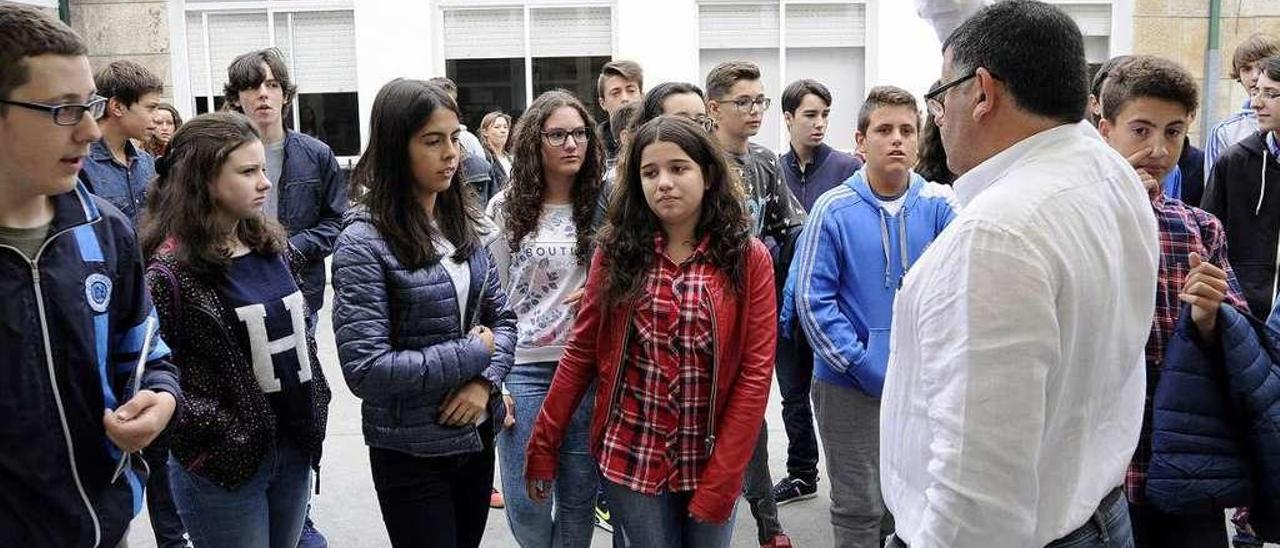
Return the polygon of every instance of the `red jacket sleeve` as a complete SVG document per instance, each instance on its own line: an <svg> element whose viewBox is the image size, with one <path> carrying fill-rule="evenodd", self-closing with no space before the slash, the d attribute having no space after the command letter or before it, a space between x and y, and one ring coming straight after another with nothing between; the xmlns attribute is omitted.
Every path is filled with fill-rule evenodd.
<svg viewBox="0 0 1280 548"><path fill-rule="evenodd" d="M757 240L751 240L744 297L747 301L744 319L746 324L739 332L746 334L737 342L743 345L738 375L731 386L726 405L719 418L718 434L712 454L699 479L699 485L689 505L690 512L696 519L706 522L726 522L740 493L745 469L752 455L762 424L772 381L777 333L776 302L772 262L764 245Z"/></svg>
<svg viewBox="0 0 1280 548"><path fill-rule="evenodd" d="M564 354L560 360L547 396L535 420L527 448L525 478L537 480L553 480L558 467L559 449L574 412L579 405L589 385L597 376L596 348L603 314L601 289L604 272L600 253L596 252L589 269L584 295Z"/></svg>

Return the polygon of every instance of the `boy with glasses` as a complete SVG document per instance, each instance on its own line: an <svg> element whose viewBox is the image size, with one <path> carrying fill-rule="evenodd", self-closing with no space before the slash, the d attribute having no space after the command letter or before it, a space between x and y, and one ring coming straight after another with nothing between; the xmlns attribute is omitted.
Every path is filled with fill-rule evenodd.
<svg viewBox="0 0 1280 548"><path fill-rule="evenodd" d="M167 360L170 351L161 339L144 280L144 267L130 220L106 200L92 195L76 178L102 133L94 119L103 115L108 102L97 95L84 44L69 28L34 8L0 4L0 295L0 405L6 417L0 424L0 546L114 547L122 542L143 494L145 467L132 454L147 446L167 426L180 397L175 368Z"/></svg>
<svg viewBox="0 0 1280 548"><path fill-rule="evenodd" d="M1202 207L1221 220L1225 227L1230 261L1234 266L1250 310L1260 314L1270 311L1280 283L1280 272L1277 268L1277 243L1280 239L1280 195L1269 182L1280 181L1280 141L1277 134L1280 129L1280 56L1268 58L1261 63L1251 104L1261 131L1253 134L1231 147L1220 157L1210 173Z"/></svg>
<svg viewBox="0 0 1280 548"><path fill-rule="evenodd" d="M765 147L749 142L758 133L770 101L766 96L759 68L754 63L734 61L719 64L709 72L706 79L707 111L716 124L715 135L739 172L747 201L747 209L752 218L753 234L761 239L769 249L775 263L776 288L780 291L788 265L777 264L784 246L794 245L793 238L797 235L805 217L803 208L781 177L777 156ZM756 448L744 479L744 494L757 521L759 541L763 547L791 546L790 540L782 531L772 490L773 484L768 470L767 429L762 425Z"/></svg>
<svg viewBox="0 0 1280 548"><path fill-rule="evenodd" d="M983 8L948 36L943 48L942 85L928 96L955 180L961 211L912 267L895 299L889 357L880 410L880 476L884 500L896 523L892 545L917 548L1086 547L1123 546L1132 541L1122 483L1141 429L1144 394L1144 351L1154 307L1159 249L1155 215L1134 169L1102 141L1081 131L1088 97L1084 41L1077 24L1057 6L1032 0L1004 0Z"/></svg>
<svg viewBox="0 0 1280 548"><path fill-rule="evenodd" d="M99 122L103 137L92 146L90 155L84 166L84 172L91 192L108 200L129 218L135 229L145 204L145 193L147 186L155 175L155 159L148 153L135 146L134 142L145 141L154 127L154 114L160 102L163 83L158 77L139 64L129 61L115 61L102 69L93 77L99 93L107 99L106 114Z"/></svg>

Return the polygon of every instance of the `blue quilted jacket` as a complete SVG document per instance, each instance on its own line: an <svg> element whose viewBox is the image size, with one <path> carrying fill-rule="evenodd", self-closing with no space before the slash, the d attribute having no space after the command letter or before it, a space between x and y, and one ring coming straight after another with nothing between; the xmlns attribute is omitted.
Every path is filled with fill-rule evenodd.
<svg viewBox="0 0 1280 548"><path fill-rule="evenodd" d="M348 387L362 402L363 433L368 446L399 451L421 457L437 457L482 451L483 447L479 429L474 426L454 427L438 424L439 409L451 392L474 378L484 378L498 388L512 366L515 341L516 314L508 308L492 258L482 246L469 259L471 277L464 331L460 324L457 297L450 276L438 262L412 271L403 266L361 208L348 212L348 224L337 239L333 263L334 308L333 321L339 358ZM495 351L491 354L479 338L466 332L475 325L488 326L495 334ZM495 391L489 402L489 419L501 425L505 409Z"/></svg>
<svg viewBox="0 0 1280 548"><path fill-rule="evenodd" d="M1219 344L1210 346L1200 343L1190 316L1185 309L1167 349L1162 375L1153 400L1153 452L1147 483L1147 496L1158 509L1175 514L1204 514L1242 505L1251 509L1250 520L1260 537L1272 543L1280 539L1280 335L1258 320L1225 304L1219 311Z"/></svg>

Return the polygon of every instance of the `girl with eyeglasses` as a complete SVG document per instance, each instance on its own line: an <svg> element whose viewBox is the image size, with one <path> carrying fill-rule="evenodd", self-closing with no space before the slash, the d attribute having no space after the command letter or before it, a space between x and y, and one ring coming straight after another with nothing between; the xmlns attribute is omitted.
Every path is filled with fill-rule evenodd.
<svg viewBox="0 0 1280 548"><path fill-rule="evenodd" d="M593 119L581 102L567 91L557 90L540 95L520 119L512 135L513 169L508 187L494 197L488 208L501 233L491 246L506 288L510 305L517 315L517 339L514 364L504 383L514 423L497 438L508 522L517 541L522 547L585 547L590 545L598 474L586 441L591 401L582 402L566 421L567 441L561 449L558 480L551 492L552 503L531 500L526 494L524 451L535 416L547 395L556 367L564 351L583 291L595 228L603 219L602 185L603 147Z"/></svg>
<svg viewBox="0 0 1280 548"><path fill-rule="evenodd" d="M629 547L727 547L732 537L735 504L760 430L771 381L776 333L776 308L771 260L765 246L751 236L751 224L735 172L711 134L686 117L666 115L648 122L635 132L621 164L618 186L590 268L586 291L571 337L535 425L527 450L527 488L536 500L546 497L548 482L559 478L570 419L579 401L594 401L588 448L599 466L613 515Z"/></svg>

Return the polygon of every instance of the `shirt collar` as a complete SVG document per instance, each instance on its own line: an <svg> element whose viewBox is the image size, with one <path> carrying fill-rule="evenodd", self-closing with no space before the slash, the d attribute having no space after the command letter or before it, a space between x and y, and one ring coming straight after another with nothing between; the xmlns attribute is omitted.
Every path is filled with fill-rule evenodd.
<svg viewBox="0 0 1280 548"><path fill-rule="evenodd" d="M90 155L94 160L114 160L114 156L106 142L105 137L91 144ZM130 139L126 139L124 147L124 152L127 159L131 160L137 157L137 150Z"/></svg>
<svg viewBox="0 0 1280 548"><path fill-rule="evenodd" d="M1265 142L1270 152L1273 157L1280 158L1280 142L1277 142L1276 133L1274 130L1266 133Z"/></svg>
<svg viewBox="0 0 1280 548"><path fill-rule="evenodd" d="M1030 136L989 158L954 181L953 185L958 199L962 206L967 205L980 194L997 181L1031 152L1042 146L1048 146L1054 143L1080 137L1083 133L1079 124L1065 124Z"/></svg>
<svg viewBox="0 0 1280 548"><path fill-rule="evenodd" d="M709 250L710 234L705 234L700 238L698 243L693 252L685 262L702 259ZM667 241L665 233L660 230L655 232L654 245L655 252L660 256L666 258L666 249Z"/></svg>

